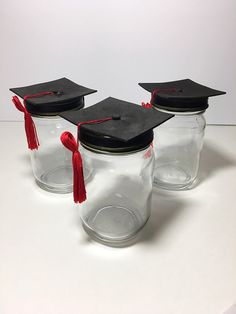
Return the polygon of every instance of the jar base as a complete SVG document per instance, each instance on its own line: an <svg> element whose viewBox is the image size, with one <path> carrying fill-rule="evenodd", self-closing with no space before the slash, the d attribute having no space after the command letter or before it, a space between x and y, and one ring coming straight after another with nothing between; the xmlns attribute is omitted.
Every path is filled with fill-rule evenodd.
<svg viewBox="0 0 236 314"><path fill-rule="evenodd" d="M192 178L186 170L180 167L175 165L171 165L167 164L168 165L161 166L156 168L154 172L154 183L153 181L154 186L169 190L182 190L190 188L193 184L195 178Z"/></svg>
<svg viewBox="0 0 236 314"><path fill-rule="evenodd" d="M43 189L49 192L61 194L71 193L73 189L73 185L72 180L73 182L72 173L72 167L70 166L60 166L58 167L53 169L41 175L39 179L37 177L35 180L38 186Z"/></svg>
<svg viewBox="0 0 236 314"><path fill-rule="evenodd" d="M137 234L144 226L148 219L144 223L137 215L137 213L129 209L119 206L112 205L114 206L107 206L96 211L89 216L87 222L82 221L84 229L91 238L96 241L103 244L114 247L122 247L132 245Z"/></svg>

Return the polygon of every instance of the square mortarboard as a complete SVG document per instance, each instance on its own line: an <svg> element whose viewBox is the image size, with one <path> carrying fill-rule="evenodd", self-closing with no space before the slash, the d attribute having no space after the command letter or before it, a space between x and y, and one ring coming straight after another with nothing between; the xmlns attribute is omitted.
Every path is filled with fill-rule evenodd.
<svg viewBox="0 0 236 314"><path fill-rule="evenodd" d="M225 92L213 89L203 85L201 85L189 79L182 80L174 81L162 83L139 83L139 85L148 91L152 93L152 97L151 102L157 108L175 111L198 111L207 109L208 105L208 97L216 96L225 94Z"/></svg>
<svg viewBox="0 0 236 314"><path fill-rule="evenodd" d="M95 92L97 91L77 84L70 80L66 78L61 78L61 79L29 86L16 88L10 88L11 91L22 98L28 96L48 92L52 93L48 95L44 95L37 97L29 97L25 102L26 107L27 111L33 114L44 115L54 115L65 110L78 109L82 108L84 105L84 96Z"/></svg>
<svg viewBox="0 0 236 314"><path fill-rule="evenodd" d="M99 149L111 151L112 150L135 150L148 145L152 141L153 135L152 129L156 127L172 117L173 115L156 111L158 110L144 108L136 104L109 97L98 103L90 107L78 111L64 112L59 115L77 126L80 122L80 130L79 134L80 140L85 145ZM101 120L111 118L110 120L99 123L96 122L96 120ZM85 123L94 119L95 121L87 124Z"/></svg>

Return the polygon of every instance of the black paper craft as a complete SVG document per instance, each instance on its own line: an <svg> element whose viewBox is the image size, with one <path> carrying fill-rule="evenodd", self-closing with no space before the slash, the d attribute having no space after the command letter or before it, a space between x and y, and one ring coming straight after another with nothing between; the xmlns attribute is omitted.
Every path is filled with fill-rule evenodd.
<svg viewBox="0 0 236 314"><path fill-rule="evenodd" d="M11 91L22 98L26 96L25 105L28 112L35 115L54 115L60 112L67 111L65 110L79 109L84 106L84 96L88 95L97 91L77 84L70 80L66 78L61 78L61 79L29 86L16 88L10 88ZM34 97L35 94L39 94L47 92L51 94L45 95L39 95L38 97Z"/></svg>
<svg viewBox="0 0 236 314"><path fill-rule="evenodd" d="M79 132L79 139L84 145L101 150L114 151L126 151L139 149L149 145L153 138L153 129L172 117L174 115L159 112L154 109L147 109L135 104L110 97L90 107L78 111L64 112L59 115L77 126L80 123ZM106 120L99 123L97 120Z"/></svg>
<svg viewBox="0 0 236 314"><path fill-rule="evenodd" d="M189 79L182 80L174 81L162 83L139 83L140 86L152 94L151 103L155 107L171 111L180 111L184 112L189 111L191 112L196 111L200 111L204 110L208 108L208 98L214 96L222 95L226 93L225 92L213 89L197 83Z"/></svg>

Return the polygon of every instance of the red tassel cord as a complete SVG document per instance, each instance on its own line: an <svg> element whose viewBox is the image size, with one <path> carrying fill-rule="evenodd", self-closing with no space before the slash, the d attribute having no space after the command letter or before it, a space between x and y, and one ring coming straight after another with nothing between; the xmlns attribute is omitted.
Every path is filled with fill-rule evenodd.
<svg viewBox="0 0 236 314"><path fill-rule="evenodd" d="M154 90L153 91L151 95L151 98L150 103L141 102L143 103L141 103L142 107L149 109L153 107L153 105L152 105L155 101L155 97L156 97L158 93L163 92L169 93L174 92L177 90L174 88L168 88L162 89L164 88L159 88ZM153 147L153 142L149 145L152 147Z"/></svg>
<svg viewBox="0 0 236 314"><path fill-rule="evenodd" d="M174 88L156 88L158 89L154 89L151 95L151 99L150 102L152 105L155 101L155 97L157 96L157 94L162 92L165 93L171 93L176 91L176 89Z"/></svg>
<svg viewBox="0 0 236 314"><path fill-rule="evenodd" d="M25 102L27 98L42 97L40 96L55 94L52 92L44 92L40 93L31 95L28 95L24 97L24 105L22 104L17 96L13 96L12 100L18 110L24 113L25 128L26 136L28 144L28 148L32 150L37 149L38 149L39 145L39 142L37 134L35 125L33 120L30 114L27 110L25 106Z"/></svg>
<svg viewBox="0 0 236 314"><path fill-rule="evenodd" d="M64 146L72 152L72 156L73 176L73 192L74 202L77 203L81 203L85 201L86 199L86 191L83 170L83 163L81 155L79 151L79 142L76 142L76 141L73 135L69 132L63 132L61 136L61 141ZM79 123L78 126L78 135L80 131L80 126L86 124L101 123L107 121L112 120L112 118L107 118L103 119L97 120L92 120Z"/></svg>
<svg viewBox="0 0 236 314"><path fill-rule="evenodd" d="M143 108L147 108L148 109L152 108L152 105L150 103L146 103L142 102L141 104Z"/></svg>
<svg viewBox="0 0 236 314"><path fill-rule="evenodd" d="M90 124L97 124L105 122L114 119L111 117L102 119L95 120L91 120L83 122L78 123L78 134L79 136L80 127L81 125Z"/></svg>
<svg viewBox="0 0 236 314"><path fill-rule="evenodd" d="M164 92L167 93L175 92L177 90L174 88L158 88L154 90L153 91L151 95L151 98L150 103L141 102L143 103L141 103L142 107L146 108L148 109L153 107L153 105L152 105L155 101L155 99L158 93Z"/></svg>

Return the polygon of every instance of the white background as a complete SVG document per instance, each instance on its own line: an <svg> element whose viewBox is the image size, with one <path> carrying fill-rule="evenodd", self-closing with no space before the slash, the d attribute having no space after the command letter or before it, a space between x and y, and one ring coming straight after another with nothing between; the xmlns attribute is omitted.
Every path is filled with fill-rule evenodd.
<svg viewBox="0 0 236 314"><path fill-rule="evenodd" d="M235 88L236 78L236 0L121 0L117 1L111 0L42 0L38 1L28 0L1 0L0 19L1 46L0 53L0 71L1 75L0 94L0 120L22 120L22 115L13 106L8 88L27 85L51 80L66 76L79 84L97 89L99 93L87 97L87 105L92 104L108 96L139 103L143 100L149 101L149 95L136 84L142 81L166 81L185 78L189 78L214 88L227 91L227 95L212 98L206 115L208 123L236 124Z"/></svg>

